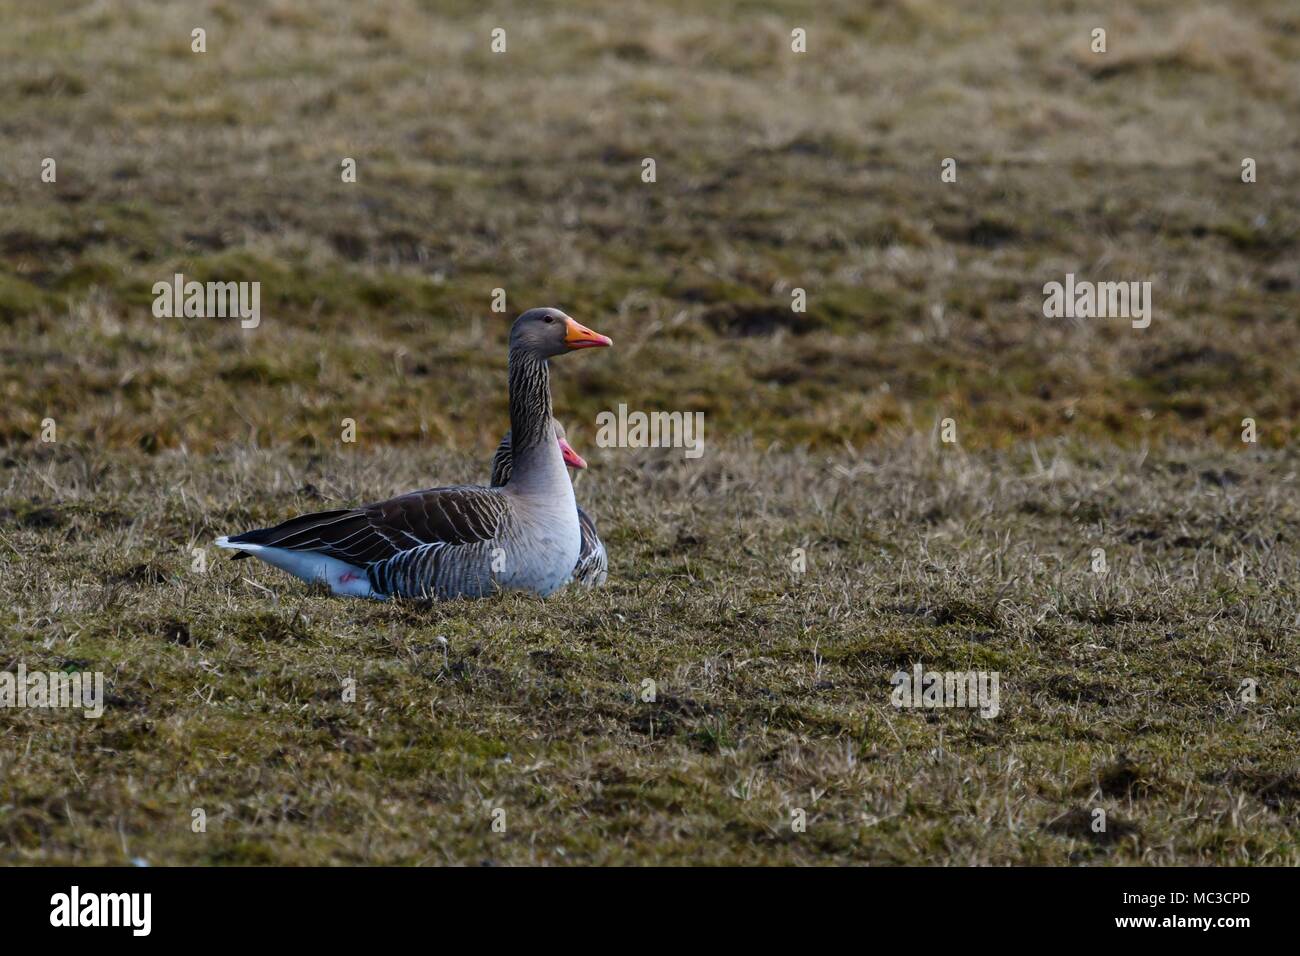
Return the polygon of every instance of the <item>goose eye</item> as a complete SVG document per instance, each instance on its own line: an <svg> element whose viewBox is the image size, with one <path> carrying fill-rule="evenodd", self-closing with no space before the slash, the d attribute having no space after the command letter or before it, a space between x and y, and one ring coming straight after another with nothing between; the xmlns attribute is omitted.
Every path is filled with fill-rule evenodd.
<svg viewBox="0 0 1300 956"><path fill-rule="evenodd" d="M544 317L544 321L548 324L553 324L554 320L554 316L548 315Z"/></svg>

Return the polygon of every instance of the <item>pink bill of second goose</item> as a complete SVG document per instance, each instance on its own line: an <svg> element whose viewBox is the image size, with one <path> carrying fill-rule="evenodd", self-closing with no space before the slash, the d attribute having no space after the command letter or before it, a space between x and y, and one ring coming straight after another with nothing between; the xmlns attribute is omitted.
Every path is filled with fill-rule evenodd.
<svg viewBox="0 0 1300 956"><path fill-rule="evenodd" d="M540 308L521 313L511 328L508 361L509 400L512 441L512 475L503 487L453 486L413 492L370 505L298 516L275 526L216 539L218 546L238 550L308 581L324 581L336 595L379 598L394 596L425 598L483 597L502 589L517 589L547 596L571 580L581 552L582 535L573 489L553 426L548 360L571 351L612 345L612 340L579 324L556 308Z"/></svg>

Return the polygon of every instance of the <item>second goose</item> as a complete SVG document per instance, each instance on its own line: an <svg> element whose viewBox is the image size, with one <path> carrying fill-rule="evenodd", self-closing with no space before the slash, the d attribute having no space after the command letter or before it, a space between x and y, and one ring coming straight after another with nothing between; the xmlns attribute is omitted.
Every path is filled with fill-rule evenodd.
<svg viewBox="0 0 1300 956"><path fill-rule="evenodd" d="M573 580L588 587L601 586L608 578L608 559L605 547L597 532L595 520L579 506L577 512L581 535L581 542L578 560L573 571ZM491 487L501 487L509 482L513 468L512 433L507 431L492 458L490 483ZM587 464L568 443L565 431L559 421L554 421L554 431L566 464L577 469L585 469Z"/></svg>

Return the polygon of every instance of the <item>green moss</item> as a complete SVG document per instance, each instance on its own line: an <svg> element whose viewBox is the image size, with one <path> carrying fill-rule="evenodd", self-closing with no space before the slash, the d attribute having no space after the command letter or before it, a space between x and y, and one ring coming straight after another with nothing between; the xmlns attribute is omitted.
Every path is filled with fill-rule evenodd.
<svg viewBox="0 0 1300 956"><path fill-rule="evenodd" d="M56 301L55 297L22 278L0 271L0 319L7 321L28 318L37 313L55 306Z"/></svg>

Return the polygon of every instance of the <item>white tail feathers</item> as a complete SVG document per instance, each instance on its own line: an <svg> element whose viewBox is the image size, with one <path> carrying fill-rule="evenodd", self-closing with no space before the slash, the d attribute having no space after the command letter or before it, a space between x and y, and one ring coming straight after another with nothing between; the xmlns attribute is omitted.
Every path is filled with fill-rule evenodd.
<svg viewBox="0 0 1300 956"><path fill-rule="evenodd" d="M221 536L214 542L220 547L244 552L307 582L325 582L335 594L344 596L384 598L373 591L366 570L317 552L299 551L242 542L231 542L227 536Z"/></svg>

